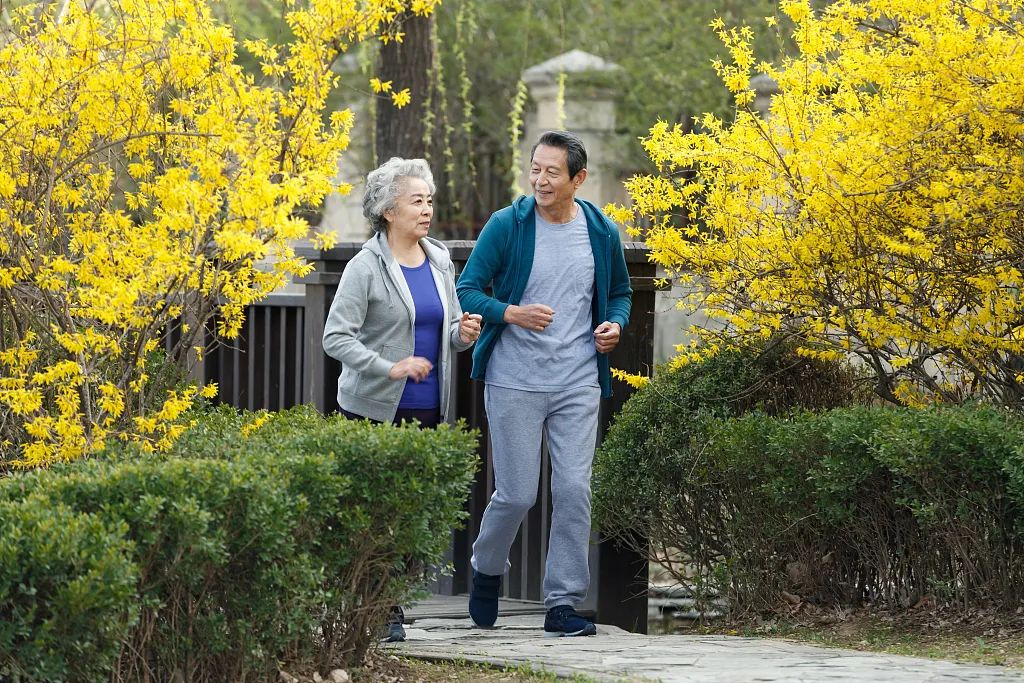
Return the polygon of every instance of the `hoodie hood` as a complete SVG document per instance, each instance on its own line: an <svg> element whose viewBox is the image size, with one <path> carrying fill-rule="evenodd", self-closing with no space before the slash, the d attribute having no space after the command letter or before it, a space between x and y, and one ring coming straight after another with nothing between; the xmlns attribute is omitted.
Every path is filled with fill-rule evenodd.
<svg viewBox="0 0 1024 683"><path fill-rule="evenodd" d="M596 205L589 201L576 197L574 200L586 214L589 223L596 227L601 226L607 231L618 233L617 227L603 213ZM523 225L530 218L534 216L536 208L536 199L531 195L522 195L513 201L512 208L517 225Z"/></svg>
<svg viewBox="0 0 1024 683"><path fill-rule="evenodd" d="M526 219L533 215L535 211L536 201L532 195L521 195L513 201L512 208L517 223L521 225L526 221Z"/></svg>
<svg viewBox="0 0 1024 683"><path fill-rule="evenodd" d="M430 237L423 237L419 242L431 264L437 268L446 271L453 266L448 249L442 242ZM385 268L390 267L395 260L388 244L386 234L382 231L370 237L367 241L363 243L362 248L378 256L383 262Z"/></svg>
<svg viewBox="0 0 1024 683"><path fill-rule="evenodd" d="M411 296L403 277L399 283L393 271L397 270L400 274L399 265L395 259L387 243L386 234L382 231L371 236L362 246L362 250L374 255L374 261L387 294L389 307L393 307L397 301L401 301L408 307L413 306Z"/></svg>
<svg viewBox="0 0 1024 683"><path fill-rule="evenodd" d="M362 249L376 256L376 263L388 295L389 306L395 305L396 300L403 303L413 316L415 304L407 283L402 273L400 265L394 257L387 242L386 234L382 231L372 236L362 245ZM443 273L450 273L454 280L454 266L446 246L438 240L425 236L418 241L432 266Z"/></svg>
<svg viewBox="0 0 1024 683"><path fill-rule="evenodd" d="M393 260L393 256L387 243L386 234L382 231L374 234L362 245L362 249L366 250L374 254L383 259L385 263L389 263Z"/></svg>
<svg viewBox="0 0 1024 683"><path fill-rule="evenodd" d="M431 263L438 269L442 271L447 271L453 268L453 264L448 249L442 242L430 237L424 237L419 242Z"/></svg>

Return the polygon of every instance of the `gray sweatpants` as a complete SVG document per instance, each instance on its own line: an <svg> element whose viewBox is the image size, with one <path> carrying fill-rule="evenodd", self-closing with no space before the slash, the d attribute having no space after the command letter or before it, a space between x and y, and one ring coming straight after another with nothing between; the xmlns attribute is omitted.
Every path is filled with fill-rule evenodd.
<svg viewBox="0 0 1024 683"><path fill-rule="evenodd" d="M543 587L547 609L560 605L577 606L586 596L590 580L588 561L591 514L590 478L597 434L600 394L599 387L584 387L558 392L531 392L485 385L485 407L490 428L495 488L482 518L480 531L473 547L472 566L483 574L503 575L509 567L508 556L521 523L536 500L540 473L542 433L547 437L552 469L551 479L552 515Z"/></svg>

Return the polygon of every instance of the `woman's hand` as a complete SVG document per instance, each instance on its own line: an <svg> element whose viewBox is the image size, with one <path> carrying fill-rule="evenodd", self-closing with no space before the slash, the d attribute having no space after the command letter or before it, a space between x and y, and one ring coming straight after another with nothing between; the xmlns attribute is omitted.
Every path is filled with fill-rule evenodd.
<svg viewBox="0 0 1024 683"><path fill-rule="evenodd" d="M433 367L429 360L423 357L409 356L395 363L390 369L388 375L391 380L397 381L407 377L418 383L426 378L429 374Z"/></svg>
<svg viewBox="0 0 1024 683"><path fill-rule="evenodd" d="M465 343L475 342L480 335L482 316L478 314L472 314L464 312L459 323L459 335L461 340Z"/></svg>

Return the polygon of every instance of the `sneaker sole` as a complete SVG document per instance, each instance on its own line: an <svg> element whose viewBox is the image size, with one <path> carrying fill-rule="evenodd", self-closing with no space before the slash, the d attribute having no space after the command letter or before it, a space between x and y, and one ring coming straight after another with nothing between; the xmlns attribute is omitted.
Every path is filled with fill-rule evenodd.
<svg viewBox="0 0 1024 683"><path fill-rule="evenodd" d="M488 629L493 628L498 621L499 614L498 601L497 597L493 600L477 597L470 595L469 600L469 619L477 629ZM478 616L483 618L477 620Z"/></svg>
<svg viewBox="0 0 1024 683"><path fill-rule="evenodd" d="M570 637L591 636L596 635L596 626L592 625L576 632L548 631L544 631L544 637L547 638Z"/></svg>
<svg viewBox="0 0 1024 683"><path fill-rule="evenodd" d="M471 619L474 627L487 630L492 630L496 628L495 624L488 625L480 624L475 621Z"/></svg>

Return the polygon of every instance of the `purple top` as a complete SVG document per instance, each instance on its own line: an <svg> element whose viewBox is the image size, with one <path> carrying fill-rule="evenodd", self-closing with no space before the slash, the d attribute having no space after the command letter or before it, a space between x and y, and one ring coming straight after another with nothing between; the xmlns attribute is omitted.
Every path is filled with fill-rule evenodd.
<svg viewBox="0 0 1024 683"><path fill-rule="evenodd" d="M401 266L404 275L415 304L414 355L428 359L433 367L427 378L418 383L411 380L407 382L398 407L402 409L437 409L440 405L438 367L443 326L444 310L433 277L428 260L426 258L421 265L413 268Z"/></svg>

